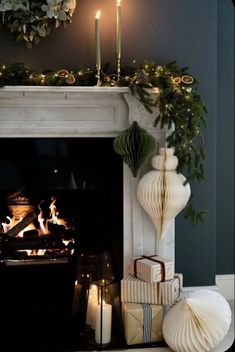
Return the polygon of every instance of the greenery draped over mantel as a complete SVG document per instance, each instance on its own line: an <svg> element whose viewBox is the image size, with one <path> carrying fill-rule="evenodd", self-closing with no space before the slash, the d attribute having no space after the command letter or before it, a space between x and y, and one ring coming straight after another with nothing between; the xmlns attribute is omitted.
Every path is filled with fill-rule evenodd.
<svg viewBox="0 0 235 352"><path fill-rule="evenodd" d="M167 147L173 147L179 162L177 171L183 173L186 178L186 182L190 182L191 190L195 182L199 183L203 181L205 177L204 165L205 155L204 143L202 129L206 124L207 108L198 90L199 84L198 80L188 72L188 68L179 68L175 61L164 65L160 65L153 61L146 60L142 63L133 62L133 66L123 67L121 71L121 76L118 81L116 73L108 73L108 64L103 70L101 76L101 86L118 86L129 87L130 90L149 112L156 114L155 119L154 126L166 127L172 129L172 133L167 137ZM32 69L23 64L13 64L8 66L4 65L0 65L0 86L11 85L66 86L95 86L97 82L96 69L87 68L71 70L62 69L58 70L47 70L41 71ZM185 210L185 217L191 220L194 225L205 221L206 211L202 210L196 210L194 206L193 192ZM158 94L150 94L152 88L157 88Z"/></svg>

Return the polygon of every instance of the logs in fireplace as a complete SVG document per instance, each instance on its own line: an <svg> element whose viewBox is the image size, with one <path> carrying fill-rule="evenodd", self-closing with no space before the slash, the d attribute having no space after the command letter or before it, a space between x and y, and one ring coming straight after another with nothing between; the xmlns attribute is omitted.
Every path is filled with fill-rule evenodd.
<svg viewBox="0 0 235 352"><path fill-rule="evenodd" d="M55 200L52 196L52 201L49 207L51 209L50 214L50 218L46 219L40 206L32 205L22 192L17 192L8 197L7 207L10 213L7 217L8 222L2 223L0 239L0 257L1 263L7 266L22 265L50 264L65 263L72 260L75 251L77 235L76 230L67 222L63 219L59 219L57 210L55 204Z"/></svg>

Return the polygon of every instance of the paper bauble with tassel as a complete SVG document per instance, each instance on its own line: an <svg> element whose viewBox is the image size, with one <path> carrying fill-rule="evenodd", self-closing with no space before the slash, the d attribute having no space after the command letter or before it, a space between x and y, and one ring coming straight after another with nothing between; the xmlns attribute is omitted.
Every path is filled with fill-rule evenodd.
<svg viewBox="0 0 235 352"><path fill-rule="evenodd" d="M130 168L134 177L136 177L139 169L145 161L149 154L154 151L156 145L155 138L151 135L144 129L140 127L137 121L133 121L132 125L127 129L121 133L114 139L113 146L116 153L122 156L123 160Z"/></svg>
<svg viewBox="0 0 235 352"><path fill-rule="evenodd" d="M191 293L187 298L181 299L174 304L167 312L164 319L162 328L165 341L172 350L176 352L203 352L208 351L215 347L220 341L222 341L228 332L231 322L231 309L226 299L220 293L206 289L199 289Z"/></svg>
<svg viewBox="0 0 235 352"><path fill-rule="evenodd" d="M159 155L152 158L152 167L156 170L153 170L144 175L139 182L137 189L137 196L140 203L150 217L156 229L157 234L160 239L163 239L171 223L178 213L187 205L191 192L189 183L184 184L186 179L181 173L177 173L176 170L178 163L178 158L173 155L173 149L169 148L160 148Z"/></svg>

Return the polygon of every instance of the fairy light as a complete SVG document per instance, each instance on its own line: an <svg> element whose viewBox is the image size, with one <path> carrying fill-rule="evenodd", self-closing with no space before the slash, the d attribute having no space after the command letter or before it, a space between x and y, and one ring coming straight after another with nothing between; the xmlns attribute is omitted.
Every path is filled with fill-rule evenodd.
<svg viewBox="0 0 235 352"><path fill-rule="evenodd" d="M45 75L43 74L40 75L41 79L41 83L44 83L45 79Z"/></svg>

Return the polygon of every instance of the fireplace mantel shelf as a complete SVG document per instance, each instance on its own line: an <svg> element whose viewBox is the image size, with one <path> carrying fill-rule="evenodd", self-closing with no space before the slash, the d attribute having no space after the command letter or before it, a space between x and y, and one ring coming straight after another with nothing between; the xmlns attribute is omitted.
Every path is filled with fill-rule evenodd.
<svg viewBox="0 0 235 352"><path fill-rule="evenodd" d="M140 126L144 128L155 137L158 147L165 146L167 130L153 127L153 122L157 114L150 114L130 91L128 87L77 87L27 86L6 86L0 89L0 138L49 138L114 137L130 126L133 121L137 121ZM132 257L144 254L147 255L158 254L167 258L174 260L174 222L170 228L164 240L157 239L153 225L150 219L140 206L136 194L136 190L140 177L151 168L149 159L147 160L138 177L134 178L126 164L123 165L123 203L124 258L124 274L128 273L132 264ZM152 94L157 94L157 90L151 90Z"/></svg>
<svg viewBox="0 0 235 352"><path fill-rule="evenodd" d="M5 86L1 88L0 89L1 91L6 92L68 92L87 93L129 93L130 91L131 90L127 87L111 87L85 86Z"/></svg>
<svg viewBox="0 0 235 352"><path fill-rule="evenodd" d="M15 86L5 86L0 88L0 92L3 91L7 91L11 92L18 91L22 91L29 92L27 91L47 92L45 91L54 92L71 92L92 93L102 93L106 92L107 93L130 93L130 89L127 87L116 87L100 86L102 87L96 86L29 86L17 85ZM156 86L155 88L147 89L147 91L157 94L159 90Z"/></svg>

